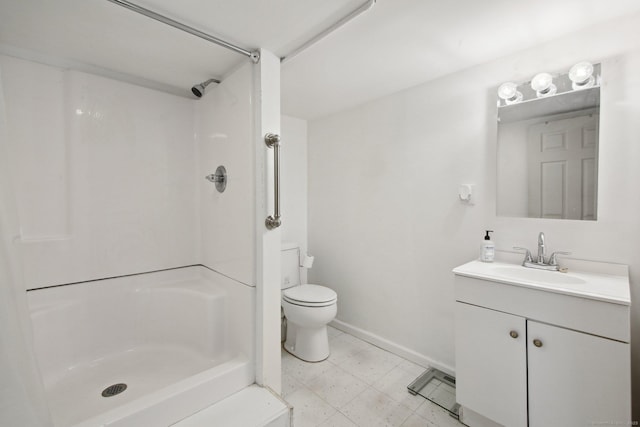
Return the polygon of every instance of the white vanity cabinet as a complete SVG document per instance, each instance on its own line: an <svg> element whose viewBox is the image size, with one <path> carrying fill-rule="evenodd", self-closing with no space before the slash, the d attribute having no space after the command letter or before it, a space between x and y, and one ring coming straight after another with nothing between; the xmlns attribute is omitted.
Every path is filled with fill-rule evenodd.
<svg viewBox="0 0 640 427"><path fill-rule="evenodd" d="M527 425L527 378L526 337L526 319L521 317L456 301L456 398L459 403L504 426L522 427Z"/></svg>
<svg viewBox="0 0 640 427"><path fill-rule="evenodd" d="M598 425L630 425L631 417L629 294L628 275L625 268L613 269L614 274L570 273L521 271L524 267L500 263L486 264L475 261L455 268L456 314L456 400L463 406L462 421L472 426L543 427L572 427ZM478 421L464 418L465 410L481 415Z"/></svg>
<svg viewBox="0 0 640 427"><path fill-rule="evenodd" d="M630 425L631 414L630 377L630 344L533 321L527 321L527 334L529 338L527 349L529 405L529 425L533 427L554 426ZM528 345L535 342L542 346Z"/></svg>

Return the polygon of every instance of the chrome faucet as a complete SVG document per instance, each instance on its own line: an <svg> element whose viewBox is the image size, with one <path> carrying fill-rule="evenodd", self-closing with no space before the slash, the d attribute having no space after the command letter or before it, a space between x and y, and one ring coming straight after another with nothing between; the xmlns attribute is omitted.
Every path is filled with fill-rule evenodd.
<svg viewBox="0 0 640 427"><path fill-rule="evenodd" d="M537 263L543 265L541 264L545 264L544 255L545 257L545 240L544 233L540 232L538 236L538 252Z"/></svg>
<svg viewBox="0 0 640 427"><path fill-rule="evenodd" d="M522 247L514 247L514 249L525 251L525 257L522 263L524 267L540 269L552 271L557 271L560 269L557 261L557 255L570 255L570 252L560 251L554 251L546 262L545 259L546 248L545 243L545 237L543 232L540 232L538 236L538 252L537 259L534 261L530 251L526 248Z"/></svg>

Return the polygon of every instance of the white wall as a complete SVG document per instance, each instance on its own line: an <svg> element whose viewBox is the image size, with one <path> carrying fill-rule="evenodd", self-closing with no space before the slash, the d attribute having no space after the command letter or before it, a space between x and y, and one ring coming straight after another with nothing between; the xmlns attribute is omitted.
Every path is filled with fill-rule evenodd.
<svg viewBox="0 0 640 427"><path fill-rule="evenodd" d="M515 245L535 247L537 233L544 230L550 250L571 250L576 258L625 263L631 266L631 288L633 302L640 297L640 199L635 188L640 180L640 120L640 84L635 70L640 69L640 40L637 36L639 15L577 33L542 46L445 77L332 116L309 122L309 247L317 256L316 266L310 271L310 280L333 287L339 295L338 319L415 353L415 359L431 360L452 368L454 363L453 322L454 297L452 268L477 257L484 229L493 229L498 250L508 250ZM603 62L600 140L599 213L597 222L508 218L495 216L496 160L496 87L505 80L525 81L539 71L561 71L584 59ZM640 395L640 313L634 308L632 315L633 369L635 396ZM476 184L475 206L466 206L457 200L457 186L463 183ZM634 408L637 419L640 408Z"/></svg>
<svg viewBox="0 0 640 427"><path fill-rule="evenodd" d="M220 85L208 88L207 92L196 104L195 125L196 129L198 170L195 184L198 188L199 218L200 228L197 239L200 251L199 262L227 276L246 284L255 286L255 238L254 215L255 174L253 162L254 152L252 137L252 65L247 63L224 79ZM217 191L214 184L208 181L204 177L215 172L219 165L225 166L228 176L227 186L223 194Z"/></svg>
<svg viewBox="0 0 640 427"><path fill-rule="evenodd" d="M307 196L308 192L307 183L307 121L289 116L282 115L281 119L282 143L281 157L282 161L281 174L282 202L283 222L281 228L282 240L286 242L296 242L300 245L302 254L308 249L307 238ZM301 273L301 280L304 284L307 279L307 269L302 268Z"/></svg>
<svg viewBox="0 0 640 427"><path fill-rule="evenodd" d="M196 228L194 172L195 168L195 142L193 136L193 102L187 99L92 75L3 56L0 60L6 102L8 139L20 221L26 283L29 288L88 280L194 264L196 260Z"/></svg>

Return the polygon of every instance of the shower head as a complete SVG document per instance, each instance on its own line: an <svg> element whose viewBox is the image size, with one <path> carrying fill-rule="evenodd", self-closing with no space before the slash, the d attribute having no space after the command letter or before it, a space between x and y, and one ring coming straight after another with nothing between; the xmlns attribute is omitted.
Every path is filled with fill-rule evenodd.
<svg viewBox="0 0 640 427"><path fill-rule="evenodd" d="M197 97L200 98L202 97L205 91L205 89L209 84L214 83L218 84L221 82L220 80L211 78L199 84L195 85L191 88L192 93Z"/></svg>

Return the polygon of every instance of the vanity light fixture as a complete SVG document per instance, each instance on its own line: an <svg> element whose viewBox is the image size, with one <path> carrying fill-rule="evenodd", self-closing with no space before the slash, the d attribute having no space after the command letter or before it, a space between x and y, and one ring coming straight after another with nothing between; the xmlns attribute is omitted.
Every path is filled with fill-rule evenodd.
<svg viewBox="0 0 640 427"><path fill-rule="evenodd" d="M568 74L569 78L572 82L572 86L573 90L586 89L594 86L595 82L595 78L593 75L594 69L593 65L589 62L584 61L576 64L570 69Z"/></svg>
<svg viewBox="0 0 640 427"><path fill-rule="evenodd" d="M503 99L506 105L514 104L523 101L523 94L517 90L517 84L512 82L506 82L501 85L498 89L498 96Z"/></svg>
<svg viewBox="0 0 640 427"><path fill-rule="evenodd" d="M557 95L565 95L571 92L582 92L575 95L576 99L593 100L599 96L595 91L601 86L601 64L582 61L572 66L567 72L555 73L542 72L534 75L528 82L516 83L512 81L502 83L497 89L497 108L510 107L514 104L520 104L543 98L551 98ZM521 106L517 105L512 110L519 110ZM562 99L569 100L571 97Z"/></svg>
<svg viewBox="0 0 640 427"><path fill-rule="evenodd" d="M554 95L557 91L557 87L553 83L553 78L551 74L547 73L539 73L532 79L531 84L531 88L535 91L538 98Z"/></svg>

